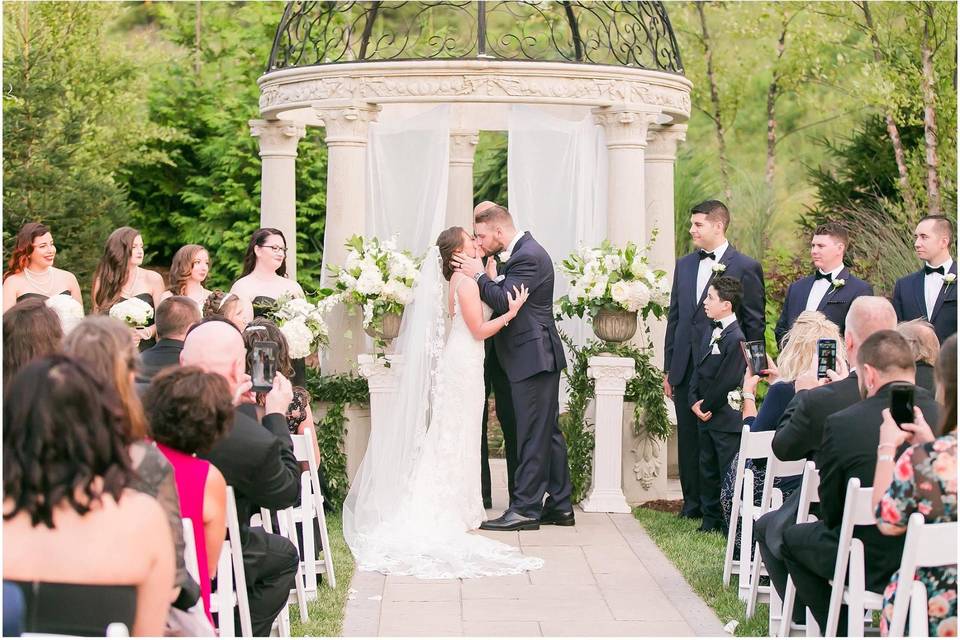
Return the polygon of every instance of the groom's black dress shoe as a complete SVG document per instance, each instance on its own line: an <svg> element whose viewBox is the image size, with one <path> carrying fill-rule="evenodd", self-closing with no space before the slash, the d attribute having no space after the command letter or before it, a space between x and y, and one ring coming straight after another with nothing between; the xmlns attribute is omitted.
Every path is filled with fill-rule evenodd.
<svg viewBox="0 0 960 640"><path fill-rule="evenodd" d="M575 517L573 511L564 512L560 511L549 511L542 514L539 521L541 525L571 526L575 526Z"/></svg>
<svg viewBox="0 0 960 640"><path fill-rule="evenodd" d="M540 519L529 518L508 510L500 517L492 520L484 521L480 526L480 530L499 531L538 530L540 526Z"/></svg>

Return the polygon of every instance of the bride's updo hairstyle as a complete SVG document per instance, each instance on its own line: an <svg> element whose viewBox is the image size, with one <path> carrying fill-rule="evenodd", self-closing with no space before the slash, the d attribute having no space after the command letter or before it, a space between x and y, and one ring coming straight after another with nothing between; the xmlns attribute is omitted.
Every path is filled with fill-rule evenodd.
<svg viewBox="0 0 960 640"><path fill-rule="evenodd" d="M453 226L443 231L438 237L436 243L439 249L442 267L442 272L445 279L449 282L454 272L454 268L452 264L452 255L464 247L464 236L466 232L461 226Z"/></svg>

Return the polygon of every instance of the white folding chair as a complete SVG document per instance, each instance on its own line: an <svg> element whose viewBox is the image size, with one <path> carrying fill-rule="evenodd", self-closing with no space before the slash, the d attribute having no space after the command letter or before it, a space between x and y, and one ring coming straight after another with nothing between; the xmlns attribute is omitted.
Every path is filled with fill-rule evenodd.
<svg viewBox="0 0 960 640"><path fill-rule="evenodd" d="M882 594L867 591L865 585L865 561L863 543L853 536L855 526L875 526L876 521L872 504L872 488L861 488L859 478L851 478L848 482L839 537L838 551L833 580L827 621L824 636L836 636L842 604L846 603L848 607L848 637L864 637L864 616L867 611L882 610ZM849 585L845 586L847 575L849 567Z"/></svg>
<svg viewBox="0 0 960 640"><path fill-rule="evenodd" d="M754 522L761 516L782 506L783 500L782 491L773 487L775 479L790 477L802 474L806 466L806 460L792 461L780 461L772 452L768 459L760 505L755 507L751 505L744 509L744 528L749 527L750 532L749 539L753 547L753 559L749 578L745 580L741 579L741 586L745 583L748 593L746 600L746 619L750 619L754 614L758 601L769 603L772 615L779 617L780 602L775 589L770 585L760 587L760 577L768 575L763 564L758 543L754 542L752 532ZM741 550L748 537L741 535ZM752 492L752 480L750 489Z"/></svg>
<svg viewBox="0 0 960 640"><path fill-rule="evenodd" d="M312 428L306 428L302 435L292 435L294 454L298 461L307 463L309 469L301 475L301 504L292 511L294 522L302 523L304 557L301 568L308 600L316 599L318 573L324 574L329 588L336 588L332 549L330 543L323 505L324 499L319 479L319 466L314 448L315 436ZM313 523L314 518L318 521L318 527L321 538L322 556L315 554Z"/></svg>
<svg viewBox="0 0 960 640"><path fill-rule="evenodd" d="M218 630L221 637L235 637L235 629L233 612L234 606L239 607L241 632L242 637L253 637L252 626L240 538L239 522L233 487L228 485L226 502L228 539L223 544L218 564L216 593L211 595L211 613L218 613Z"/></svg>
<svg viewBox="0 0 960 640"><path fill-rule="evenodd" d="M745 505L753 506L753 492L752 473L750 474L751 484L748 491L744 485L745 465L747 460L763 460L772 456L772 441L775 431L751 432L749 425L743 425L733 487L734 491L723 566L723 585L728 586L733 573L740 575L738 594L741 600L746 600L747 592L747 577L749 573L749 556L744 563L744 548L748 554L752 544L743 544L747 536L752 536L752 521L748 524L742 516ZM734 559L734 553L738 524L741 531L741 558Z"/></svg>
<svg viewBox="0 0 960 640"><path fill-rule="evenodd" d="M787 637L795 635L795 631L805 631L807 636L818 636L814 620L808 608L806 618L807 624L805 629L793 624L792 615L796 594L796 590L792 580L788 574L784 597L780 610L780 620L779 627L774 625L773 611L771 609L770 629L772 634L775 628L779 628L778 637ZM804 467L802 483L800 493L798 513L795 522L799 524L816 521L816 517L810 514L811 505L819 501L819 489L820 477L813 461L807 461Z"/></svg>
<svg viewBox="0 0 960 640"><path fill-rule="evenodd" d="M909 519L904 548L899 572L895 598L893 615L888 635L894 637L904 636L905 625L909 609L910 637L927 637L929 629L926 586L920 581L915 579L916 569L923 567L937 567L957 564L957 522L933 523L926 523L922 514L914 512Z"/></svg>
<svg viewBox="0 0 960 640"><path fill-rule="evenodd" d="M119 622L109 623L106 628L105 633L105 637L129 637L130 633L126 624ZM36 632L23 632L20 637L53 638L81 638L86 636L78 636L62 634L52 634Z"/></svg>

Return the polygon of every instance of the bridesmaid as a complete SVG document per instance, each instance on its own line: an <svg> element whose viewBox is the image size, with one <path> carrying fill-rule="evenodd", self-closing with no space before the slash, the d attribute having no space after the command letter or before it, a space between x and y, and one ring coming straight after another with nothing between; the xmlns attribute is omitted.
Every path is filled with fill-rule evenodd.
<svg viewBox="0 0 960 640"><path fill-rule="evenodd" d="M53 266L57 251L49 228L37 222L23 224L16 237L14 249L9 262L8 268L3 275L3 312L8 311L16 303L31 297L46 298L59 294L69 295L82 305L82 299L77 279L73 273Z"/></svg>
<svg viewBox="0 0 960 640"><path fill-rule="evenodd" d="M180 248L176 253L173 258L168 278L168 286L161 299L165 299L172 296L185 296L194 300L202 310L211 291L204 288L203 284L209 273L210 261L209 253L202 245L189 244Z"/></svg>
<svg viewBox="0 0 960 640"><path fill-rule="evenodd" d="M165 289L162 276L155 272L141 267L144 256L144 242L138 230L125 226L117 229L108 237L103 254L96 268L92 287L93 313L107 314L112 306L121 301L136 297L153 307L161 300ZM148 327L133 330L139 339L139 349L142 351L154 345L156 329L155 324Z"/></svg>

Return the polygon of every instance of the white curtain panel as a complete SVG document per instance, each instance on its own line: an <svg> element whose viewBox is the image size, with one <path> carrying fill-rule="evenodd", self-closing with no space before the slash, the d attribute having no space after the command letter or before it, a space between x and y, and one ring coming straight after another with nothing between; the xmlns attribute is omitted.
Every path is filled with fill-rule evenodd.
<svg viewBox="0 0 960 640"><path fill-rule="evenodd" d="M606 236L607 157L603 129L594 123L591 114L579 121L561 119L530 106L513 105L509 115L508 162L508 206L519 229L529 231L547 251L556 265L581 246L597 246ZM558 326L580 346L592 335L587 321L575 319L561 321ZM569 286L564 276L556 271L555 300L567 293ZM561 390L562 405L566 396L565 384Z"/></svg>

